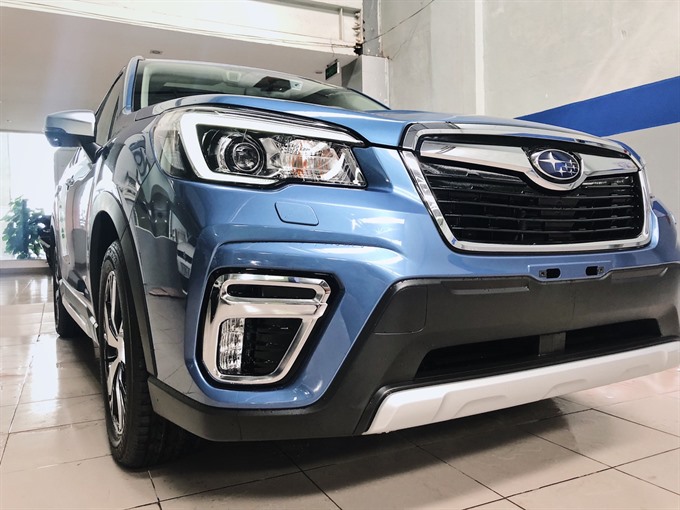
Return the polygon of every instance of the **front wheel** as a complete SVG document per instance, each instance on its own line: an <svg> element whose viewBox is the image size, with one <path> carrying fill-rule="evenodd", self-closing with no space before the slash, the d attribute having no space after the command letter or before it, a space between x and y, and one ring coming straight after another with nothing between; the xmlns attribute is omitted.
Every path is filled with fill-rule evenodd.
<svg viewBox="0 0 680 510"><path fill-rule="evenodd" d="M122 465L129 467L145 466L175 457L183 451L190 436L187 432L154 413L150 401L144 357L136 321L130 303L130 290L128 286L127 271L119 241L114 241L106 251L101 269L99 291L99 318L98 337L100 348L100 367L109 443L113 458Z"/></svg>

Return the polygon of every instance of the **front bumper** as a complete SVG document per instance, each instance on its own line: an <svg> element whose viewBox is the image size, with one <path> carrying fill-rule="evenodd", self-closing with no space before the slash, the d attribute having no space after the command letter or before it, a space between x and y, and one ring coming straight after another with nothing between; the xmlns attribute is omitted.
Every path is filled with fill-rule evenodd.
<svg viewBox="0 0 680 510"><path fill-rule="evenodd" d="M171 225L176 239L150 221L141 221L146 211L136 208L131 231L138 249L152 339L150 386L155 411L198 435L219 440L341 436L366 433L383 399L391 391L518 373L667 344L678 340L678 249L676 229L665 210L657 203L649 213L651 239L647 246L636 249L581 253L469 254L452 249L443 240L395 149L365 148L355 152L371 186L362 190L292 184L269 190L217 186L167 177L154 167L142 187L145 196L153 196L158 187L169 191L173 204ZM204 315L208 289L216 276L246 272L326 279L335 282L326 314L315 328L288 374L261 386L214 380L203 362ZM490 365L471 373L443 366L442 371L422 370L427 356L438 350L498 341L504 346L534 346L538 337L538 355L525 351L504 366ZM606 347L586 350L578 354L553 352L559 346L563 332L636 322L655 325L617 346L609 337Z"/></svg>
<svg viewBox="0 0 680 510"><path fill-rule="evenodd" d="M306 407L232 408L203 404L152 377L149 386L155 411L197 435L214 440L253 440L343 436L386 431L486 411L561 394L669 368L677 364L680 338L678 315L680 264L672 263L634 269L614 270L599 278L553 282L539 281L532 277L460 278L429 278L402 281L392 286L373 312L338 371L321 397ZM483 348L472 364L438 364L435 371L427 369L427 355L461 347L501 345L523 347L507 358L486 360ZM276 397L278 388L253 392L253 398ZM423 402L423 411L409 403L415 398ZM444 401L443 411L438 415L433 408ZM527 392L528 380L536 387ZM508 383L500 393L498 383Z"/></svg>

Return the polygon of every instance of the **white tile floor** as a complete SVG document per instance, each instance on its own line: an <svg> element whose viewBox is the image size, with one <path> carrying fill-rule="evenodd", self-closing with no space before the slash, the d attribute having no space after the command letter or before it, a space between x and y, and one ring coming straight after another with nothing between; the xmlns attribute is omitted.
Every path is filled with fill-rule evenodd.
<svg viewBox="0 0 680 510"><path fill-rule="evenodd" d="M267 443L211 444L176 462L138 471L122 470L109 456L95 359L89 342L60 339L54 331L49 277L41 276L0 276L0 508L140 508L149 509L207 508L299 509L475 508L480 510L531 509L680 509L680 372L675 370L538 403L385 436Z"/></svg>

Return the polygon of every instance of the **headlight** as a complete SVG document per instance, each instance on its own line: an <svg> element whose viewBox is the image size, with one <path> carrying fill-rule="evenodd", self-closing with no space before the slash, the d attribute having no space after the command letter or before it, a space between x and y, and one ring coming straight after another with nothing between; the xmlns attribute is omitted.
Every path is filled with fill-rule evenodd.
<svg viewBox="0 0 680 510"><path fill-rule="evenodd" d="M171 111L161 116L153 129L153 144L157 160L162 169L172 175L185 175L185 159L195 174L203 180L248 184L269 185L289 180L356 187L365 186L365 179L350 148L361 145L361 141L346 133L322 126L283 121L235 112L200 109Z"/></svg>

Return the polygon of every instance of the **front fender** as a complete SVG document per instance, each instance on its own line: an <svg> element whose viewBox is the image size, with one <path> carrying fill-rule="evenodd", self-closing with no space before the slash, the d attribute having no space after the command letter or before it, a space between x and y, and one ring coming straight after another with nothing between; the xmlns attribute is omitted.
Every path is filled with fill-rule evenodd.
<svg viewBox="0 0 680 510"><path fill-rule="evenodd" d="M109 245L116 239L120 241L127 270L134 316L136 320L144 354L147 369L152 375L157 373L151 332L149 324L147 307L138 252L126 217L121 204L114 195L107 191L99 191L93 198L92 208L89 251L91 287L93 291L93 304L94 296L98 295L99 275L104 254Z"/></svg>

